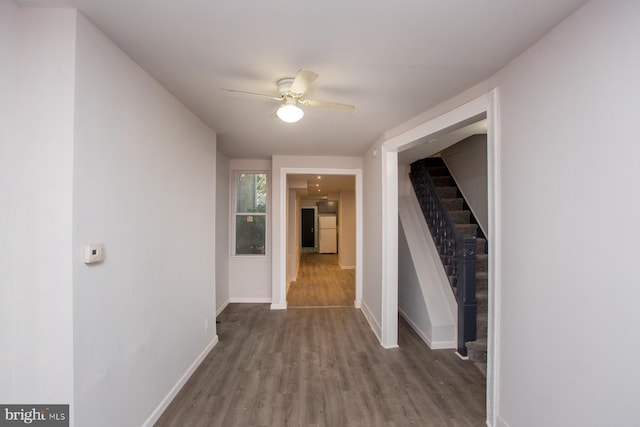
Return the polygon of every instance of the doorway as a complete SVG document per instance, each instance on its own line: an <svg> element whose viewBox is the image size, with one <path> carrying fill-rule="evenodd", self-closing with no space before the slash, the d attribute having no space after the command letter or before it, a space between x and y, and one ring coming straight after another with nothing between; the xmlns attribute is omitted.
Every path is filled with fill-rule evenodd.
<svg viewBox="0 0 640 427"><path fill-rule="evenodd" d="M302 252L315 252L315 246L316 212L316 208L301 208L301 242Z"/></svg>
<svg viewBox="0 0 640 427"><path fill-rule="evenodd" d="M275 191L273 195L273 217L279 219L274 222L274 251L272 263L272 309L287 309L287 290L291 282L289 272L295 277L296 263L299 258L301 237L293 236L301 233L300 216L303 203L301 199L296 197L296 192L310 190L306 180L302 182L300 175L322 177L323 181L340 177L350 177L353 183L351 192L349 196L349 204L352 208L348 216L353 219L349 229L352 234L350 238L338 230L338 247L347 242L352 245L352 249L347 251L338 251L338 256L353 253L353 259L339 260L340 268L353 270L355 278L355 298L353 305L357 308L361 307L363 289L362 270L363 261L362 252L362 231L363 213L362 190L363 186L362 177L362 170L358 161L353 161L353 168L303 168L285 167L276 156L274 163L273 174ZM333 196L329 195L325 200L331 200ZM321 193L316 189L313 194Z"/></svg>
<svg viewBox="0 0 640 427"><path fill-rule="evenodd" d="M497 387L497 370L499 354L496 350L500 331L498 330L500 313L498 309L501 284L499 259L501 259L499 206L500 198L500 175L498 150L499 144L498 123L498 91L495 89L405 132L386 140L381 146L384 182L382 199L388 201L383 208L383 217L398 218L398 154L424 143L437 144L439 137L452 130L476 122L483 114L487 120L488 221L488 241L493 242L489 247L488 278L488 312L487 367L486 385L487 419L495 423ZM382 234L388 244L382 248L382 256L389 261L382 278L381 342L384 347L397 346L398 293L398 246L398 221L389 221L382 224Z"/></svg>

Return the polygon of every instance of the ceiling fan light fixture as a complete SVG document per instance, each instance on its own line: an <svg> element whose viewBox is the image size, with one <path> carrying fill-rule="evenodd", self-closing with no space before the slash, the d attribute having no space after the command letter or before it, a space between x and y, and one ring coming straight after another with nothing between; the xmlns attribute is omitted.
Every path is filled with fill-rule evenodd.
<svg viewBox="0 0 640 427"><path fill-rule="evenodd" d="M304 115L304 111L296 105L295 100L291 99L287 99L285 103L280 106L276 112L276 115L283 121L287 123L294 123L300 120Z"/></svg>

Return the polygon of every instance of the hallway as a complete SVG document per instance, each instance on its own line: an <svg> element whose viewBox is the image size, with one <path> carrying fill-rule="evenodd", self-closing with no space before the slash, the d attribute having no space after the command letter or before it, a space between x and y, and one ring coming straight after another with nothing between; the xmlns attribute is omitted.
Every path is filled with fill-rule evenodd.
<svg viewBox="0 0 640 427"><path fill-rule="evenodd" d="M342 269L338 263L338 256L334 254L301 253L297 281L291 283L287 293L287 307L353 307L355 298L355 269Z"/></svg>

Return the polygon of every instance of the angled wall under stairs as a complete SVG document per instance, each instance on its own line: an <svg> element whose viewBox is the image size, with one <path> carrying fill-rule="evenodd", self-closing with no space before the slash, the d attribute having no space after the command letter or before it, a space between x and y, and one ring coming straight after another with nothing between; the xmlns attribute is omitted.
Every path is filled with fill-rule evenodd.
<svg viewBox="0 0 640 427"><path fill-rule="evenodd" d="M437 248L432 238L409 178L407 169L399 178L399 200L398 204L399 220L398 264L399 268L398 287L398 301L400 314L431 349L456 349L456 328L457 304L447 274L440 260Z"/></svg>

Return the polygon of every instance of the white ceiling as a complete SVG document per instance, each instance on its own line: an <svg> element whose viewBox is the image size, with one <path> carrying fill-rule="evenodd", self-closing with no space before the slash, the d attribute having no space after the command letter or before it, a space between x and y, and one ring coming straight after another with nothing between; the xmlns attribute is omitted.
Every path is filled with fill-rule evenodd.
<svg viewBox="0 0 640 427"><path fill-rule="evenodd" d="M492 75L587 0L402 0L398 1L366 0L161 0L17 0L21 6L72 6L78 9L197 115L217 132L219 149L230 158L268 158L273 154L359 156L386 131ZM305 107L305 117L297 124L286 124L270 117L278 104L268 99L227 93L219 89L226 88L270 94L277 93L277 79L294 76L302 68L316 71L320 76L309 92L310 98L356 105L356 112L348 113L321 108Z"/></svg>
<svg viewBox="0 0 640 427"><path fill-rule="evenodd" d="M481 117L479 120L471 122L470 124L462 123L452 129L446 129L441 132L431 135L422 140L415 141L410 149L408 148L398 154L398 163L402 165L408 165L417 160L437 154L443 150L468 137L474 135L487 133L487 121L485 117Z"/></svg>
<svg viewBox="0 0 640 427"><path fill-rule="evenodd" d="M287 177L290 187L295 189L302 198L325 198L331 193L338 193L347 190L355 190L355 175L339 175L325 174L321 175L313 174L288 174Z"/></svg>

